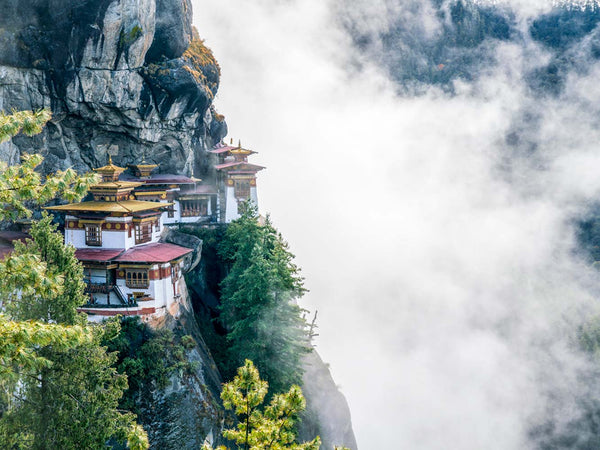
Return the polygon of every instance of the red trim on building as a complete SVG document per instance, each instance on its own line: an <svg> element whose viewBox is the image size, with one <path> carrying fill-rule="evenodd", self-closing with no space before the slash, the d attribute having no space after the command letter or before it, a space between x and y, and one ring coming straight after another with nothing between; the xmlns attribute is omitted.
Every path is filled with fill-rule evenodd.
<svg viewBox="0 0 600 450"><path fill-rule="evenodd" d="M120 262L153 263L166 263L181 258L194 250L172 244L160 243L152 243L149 244L133 247L121 254L115 261Z"/></svg>
<svg viewBox="0 0 600 450"><path fill-rule="evenodd" d="M76 249L75 256L81 261L108 262L115 259L119 255L123 253L123 249Z"/></svg>
<svg viewBox="0 0 600 450"><path fill-rule="evenodd" d="M225 169L238 166L244 166L244 168L238 170L251 171L258 171L263 169L266 167L248 163L243 161L233 161L235 162L230 162L222 164L216 165L215 166L216 169L219 170Z"/></svg>
<svg viewBox="0 0 600 450"><path fill-rule="evenodd" d="M149 308L144 308L132 310L115 310L99 308L78 308L77 311L102 316L113 316L120 315L127 316L144 315L153 314L157 311L155 307L147 307Z"/></svg>

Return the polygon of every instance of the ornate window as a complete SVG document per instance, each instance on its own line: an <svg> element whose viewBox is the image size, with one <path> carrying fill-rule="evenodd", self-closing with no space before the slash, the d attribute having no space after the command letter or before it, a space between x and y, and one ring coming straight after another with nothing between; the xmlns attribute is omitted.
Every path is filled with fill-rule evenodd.
<svg viewBox="0 0 600 450"><path fill-rule="evenodd" d="M148 242L150 242L152 238L152 222L143 222L137 224L135 228L135 243L138 244Z"/></svg>
<svg viewBox="0 0 600 450"><path fill-rule="evenodd" d="M101 225L93 224L85 224L85 231L86 245L93 246L102 246L101 231Z"/></svg>
<svg viewBox="0 0 600 450"><path fill-rule="evenodd" d="M149 287L148 271L143 269L139 269L129 270L129 268L126 272L126 286L132 288L145 288Z"/></svg>
<svg viewBox="0 0 600 450"><path fill-rule="evenodd" d="M181 209L181 217L190 217L205 216L207 213L207 206L208 202L204 199L195 199L191 200L184 200L180 201Z"/></svg>
<svg viewBox="0 0 600 450"><path fill-rule="evenodd" d="M250 181L248 180L235 180L234 190L234 194L236 198L241 199L246 199L250 198Z"/></svg>

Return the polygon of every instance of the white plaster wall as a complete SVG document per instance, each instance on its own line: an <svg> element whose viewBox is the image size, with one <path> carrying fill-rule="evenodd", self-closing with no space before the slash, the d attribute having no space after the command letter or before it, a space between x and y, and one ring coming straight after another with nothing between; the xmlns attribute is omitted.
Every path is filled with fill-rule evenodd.
<svg viewBox="0 0 600 450"><path fill-rule="evenodd" d="M77 248L98 248L113 249L117 248L128 249L135 245L135 235L133 230L130 238L128 231L114 231L102 230L102 246L90 246L86 244L84 228L78 228L76 229L65 229L65 244L71 244ZM131 218L124 218L130 220L120 220L107 220L107 222L114 223L120 223L124 224L131 221ZM66 217L68 221L70 216Z"/></svg>
<svg viewBox="0 0 600 450"><path fill-rule="evenodd" d="M85 230L79 229L65 229L65 241L66 245L71 244L76 248L88 248L85 242Z"/></svg>
<svg viewBox="0 0 600 450"><path fill-rule="evenodd" d="M257 206L258 204L257 187L255 186L251 186L250 191L250 198Z"/></svg>
<svg viewBox="0 0 600 450"><path fill-rule="evenodd" d="M150 287L155 295L151 295L155 298L156 307L160 307L165 306L171 303L174 295L165 288L171 287L171 278L169 277L161 280L153 280L153 281Z"/></svg>
<svg viewBox="0 0 600 450"><path fill-rule="evenodd" d="M172 202L174 203L173 207L175 211L174 212L174 217L170 218L168 216L168 212L163 212L161 216L163 225L164 224L170 224L179 222L181 219L181 209L179 201L176 200Z"/></svg>
<svg viewBox="0 0 600 450"><path fill-rule="evenodd" d="M238 204L234 194L234 187L228 186L226 189L226 205L225 218L225 222L228 223L238 218L239 218L238 209Z"/></svg>
<svg viewBox="0 0 600 450"><path fill-rule="evenodd" d="M102 230L102 248L113 249L127 249L134 245L134 239L128 237L128 231L112 231Z"/></svg>

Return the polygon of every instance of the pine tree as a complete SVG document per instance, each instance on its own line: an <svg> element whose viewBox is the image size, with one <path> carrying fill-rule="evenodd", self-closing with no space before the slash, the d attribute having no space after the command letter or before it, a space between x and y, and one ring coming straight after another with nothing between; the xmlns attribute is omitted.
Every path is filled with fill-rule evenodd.
<svg viewBox="0 0 600 450"><path fill-rule="evenodd" d="M37 320L48 323L50 321L67 325L85 324L85 315L77 313L76 308L86 303L89 299L85 292L85 284L83 280L83 267L75 256L75 247L64 245L62 235L56 230L57 226L52 223L52 217L45 214L42 219L33 223L29 232L32 238L23 243L17 242L13 253L7 259L36 255L45 265L45 276L54 280L60 280L60 289L52 290L48 292L35 291L27 294L20 292L17 300L8 305L8 310L16 320Z"/></svg>
<svg viewBox="0 0 600 450"><path fill-rule="evenodd" d="M291 385L300 383L302 373L300 359L303 354L310 351L306 326L301 309L295 302L305 291L299 270L293 263L293 256L290 252L287 244L267 218L265 225L260 225L257 209L253 204L247 203L241 217L230 224L221 247L221 254L232 264L229 273L222 283L221 309L223 322L228 330L227 339L229 346L230 363L239 366L246 359L252 359L271 386L278 391L288 389Z"/></svg>
<svg viewBox="0 0 600 450"><path fill-rule="evenodd" d="M300 444L296 442L295 424L298 420L298 416L305 408L306 404L301 390L297 385L293 385L287 393L274 395L269 405L261 411L261 407L264 402L268 392L268 383L260 379L259 372L251 360L246 360L243 366L238 369L237 375L232 382L224 384L221 396L225 409L234 411L239 420L237 428L224 430L223 435L226 439L234 442L237 449L252 450L318 450L321 442L319 436L310 442ZM213 450L210 446L205 444L202 450ZM217 450L228 450L223 445Z"/></svg>
<svg viewBox="0 0 600 450"><path fill-rule="evenodd" d="M109 334L118 332L118 323L100 327L82 326L84 321L75 309L85 301L81 267L74 256L74 249L64 247L61 237L52 225L48 216L32 226L32 240L25 244L17 244L14 252L0 262L0 297L5 311L0 316L0 386L2 393L0 400L0 448L63 449L102 448L110 438L129 443L131 448L142 449L149 447L146 434L134 421L134 415L117 410L118 401L127 385L126 376L118 374L113 367L116 357L99 344ZM91 175L78 176L72 169L50 175L43 182L35 169L44 159L38 155L24 155L22 164L9 167L0 162L0 220L31 217L33 206L42 204L56 197L71 201L81 199L97 177ZM51 115L47 111L0 114L0 143L22 131L29 135L39 132Z"/></svg>

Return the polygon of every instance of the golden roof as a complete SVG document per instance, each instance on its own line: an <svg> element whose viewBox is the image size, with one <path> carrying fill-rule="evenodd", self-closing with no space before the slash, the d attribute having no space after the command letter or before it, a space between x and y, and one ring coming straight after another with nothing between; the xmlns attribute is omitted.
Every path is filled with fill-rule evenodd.
<svg viewBox="0 0 600 450"><path fill-rule="evenodd" d="M138 212L157 209L173 205L173 203L132 200L125 200L123 201L92 201L47 207L43 208L48 210L61 211L88 212L126 213Z"/></svg>
<svg viewBox="0 0 600 450"><path fill-rule="evenodd" d="M229 151L229 153L233 154L234 155L248 155L256 153L255 151L247 149L244 149L241 144L241 140L239 141L238 142L238 147Z"/></svg>
<svg viewBox="0 0 600 450"><path fill-rule="evenodd" d="M118 173L122 173L126 169L121 167L117 166L112 163L112 158L109 154L109 161L108 165L99 168L93 169L93 170L102 174L112 174L118 172Z"/></svg>
<svg viewBox="0 0 600 450"><path fill-rule="evenodd" d="M156 164L148 164L143 161L142 163L138 164L130 164L129 167L139 168L148 170L149 169L153 169L159 166Z"/></svg>
<svg viewBox="0 0 600 450"><path fill-rule="evenodd" d="M115 189L131 189L139 186L145 183L141 182L117 181L109 181L105 182L101 182L91 186L90 189L91 190L98 188Z"/></svg>

